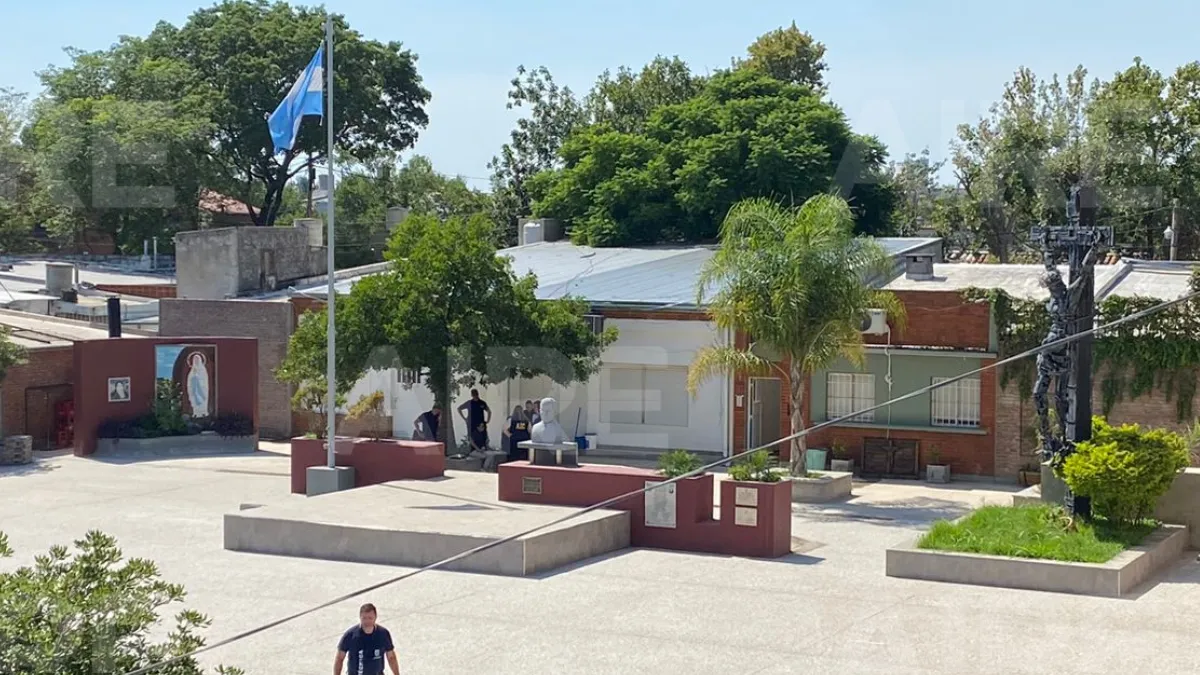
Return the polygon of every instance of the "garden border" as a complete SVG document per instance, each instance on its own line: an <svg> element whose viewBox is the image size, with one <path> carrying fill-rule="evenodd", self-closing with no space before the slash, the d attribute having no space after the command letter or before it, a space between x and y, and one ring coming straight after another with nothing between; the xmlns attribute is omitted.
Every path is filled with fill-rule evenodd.
<svg viewBox="0 0 1200 675"><path fill-rule="evenodd" d="M904 545L888 549L886 553L886 574L890 577L1108 597L1122 597L1179 559L1189 544L1188 526L1164 524L1148 535L1141 544L1121 552L1108 562L1099 564L1017 558L980 554L918 549L919 537Z"/></svg>

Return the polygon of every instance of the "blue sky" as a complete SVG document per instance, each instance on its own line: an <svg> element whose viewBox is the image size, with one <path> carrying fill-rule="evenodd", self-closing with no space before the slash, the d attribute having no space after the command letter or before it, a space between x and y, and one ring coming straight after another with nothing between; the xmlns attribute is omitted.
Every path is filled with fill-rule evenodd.
<svg viewBox="0 0 1200 675"><path fill-rule="evenodd" d="M582 93L606 67L639 66L659 54L684 57L698 72L725 66L759 34L794 21L827 45L831 96L846 111L857 130L880 135L895 157L927 147L941 157L957 123L975 120L997 96L1017 66L1027 65L1040 75L1067 72L1082 62L1094 74L1106 77L1129 64L1136 55L1164 72L1200 56L1196 41L1200 4L1163 0L1011 0L1001 3L972 0L843 0L839 2L678 0L343 0L329 5L369 38L401 40L419 55L419 70L434 97L428 109L431 121L414 151L429 155L439 171L466 176L474 186L486 187L487 162L506 139L515 115L504 108L508 83L518 65L547 65L558 81ZM0 85L36 92L36 70L66 61L62 48L104 49L122 34L145 35L159 19L181 24L203 0L125 0L113 4L74 0L7 3L5 40L0 41Z"/></svg>

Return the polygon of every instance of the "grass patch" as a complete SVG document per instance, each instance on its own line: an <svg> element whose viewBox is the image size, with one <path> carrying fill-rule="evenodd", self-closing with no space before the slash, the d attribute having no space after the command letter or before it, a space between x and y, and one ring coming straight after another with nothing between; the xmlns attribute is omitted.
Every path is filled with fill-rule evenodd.
<svg viewBox="0 0 1200 675"><path fill-rule="evenodd" d="M939 521L918 541L918 548L925 549L1072 562L1105 563L1122 551L1138 544L1159 525L1155 521L1145 521L1130 525L1113 525L1101 520L1090 523L1077 522L1074 527L1069 527L1069 519L1061 508L1044 505L1015 507L993 506L982 507L960 522Z"/></svg>

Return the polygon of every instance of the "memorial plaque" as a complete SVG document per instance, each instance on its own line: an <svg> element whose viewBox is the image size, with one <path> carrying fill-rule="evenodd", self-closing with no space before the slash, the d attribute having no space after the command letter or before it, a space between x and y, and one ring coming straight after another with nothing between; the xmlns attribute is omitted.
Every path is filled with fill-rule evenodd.
<svg viewBox="0 0 1200 675"><path fill-rule="evenodd" d="M758 489L750 487L737 487L735 491L735 506L757 507L758 503Z"/></svg>
<svg viewBox="0 0 1200 675"><path fill-rule="evenodd" d="M735 524L740 526L757 527L757 509L749 507L735 507Z"/></svg>
<svg viewBox="0 0 1200 675"><path fill-rule="evenodd" d="M522 477L522 494L535 495L542 495L542 477Z"/></svg>
<svg viewBox="0 0 1200 675"><path fill-rule="evenodd" d="M667 528L672 529L676 528L676 484L665 485L657 481L646 481L647 490L644 494L645 514L645 526L650 527Z"/></svg>

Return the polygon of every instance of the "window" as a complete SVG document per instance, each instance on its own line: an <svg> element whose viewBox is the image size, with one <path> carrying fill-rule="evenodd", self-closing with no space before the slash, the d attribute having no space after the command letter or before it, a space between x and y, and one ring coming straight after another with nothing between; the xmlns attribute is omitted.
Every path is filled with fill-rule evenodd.
<svg viewBox="0 0 1200 675"><path fill-rule="evenodd" d="M420 376L417 370L408 368L401 368L398 372L398 380L400 384L410 387L420 383Z"/></svg>
<svg viewBox="0 0 1200 675"><path fill-rule="evenodd" d="M829 373L827 377L827 419L849 418L847 421L869 422L874 421L874 411L854 414L875 404L875 378L874 374L849 373Z"/></svg>
<svg viewBox="0 0 1200 675"><path fill-rule="evenodd" d="M980 380L976 378L965 378L940 387L931 391L931 425L936 426L965 427L978 427L980 423ZM952 378L936 377L931 379L934 386L944 382Z"/></svg>
<svg viewBox="0 0 1200 675"><path fill-rule="evenodd" d="M689 395L687 391L687 368L663 368L628 366L607 368L602 375L601 422L613 424L686 427L689 423Z"/></svg>

